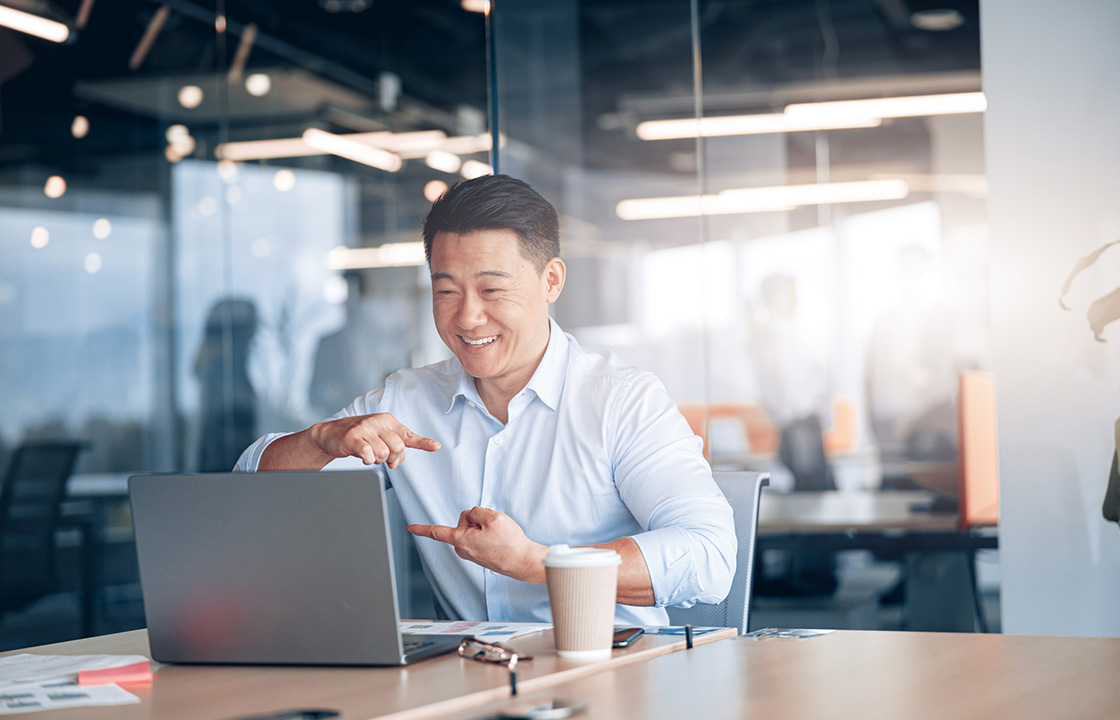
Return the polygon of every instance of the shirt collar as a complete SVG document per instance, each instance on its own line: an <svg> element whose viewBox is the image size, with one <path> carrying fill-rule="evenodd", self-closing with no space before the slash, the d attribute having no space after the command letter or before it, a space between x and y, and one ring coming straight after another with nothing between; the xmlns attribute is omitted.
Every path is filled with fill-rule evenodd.
<svg viewBox="0 0 1120 720"><path fill-rule="evenodd" d="M546 351L539 365L525 388L532 391L552 410L557 410L564 384L568 359L569 340L555 320L549 317L550 329L550 336ZM454 360L459 369L458 378L453 392L449 399L446 412L451 412L458 398L480 405L484 405L472 378L455 358Z"/></svg>
<svg viewBox="0 0 1120 720"><path fill-rule="evenodd" d="M557 323L550 316L550 338L544 357L525 388L531 390L552 410L557 410L563 389L569 354L569 340Z"/></svg>

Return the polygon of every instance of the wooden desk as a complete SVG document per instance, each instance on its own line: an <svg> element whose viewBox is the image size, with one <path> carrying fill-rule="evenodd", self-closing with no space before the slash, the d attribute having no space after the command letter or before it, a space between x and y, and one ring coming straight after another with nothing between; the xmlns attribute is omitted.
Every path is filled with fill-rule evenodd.
<svg viewBox="0 0 1120 720"><path fill-rule="evenodd" d="M329 708L342 711L339 720L416 720L441 716L509 698L508 671L505 666L463 659L452 653L402 668L214 666L156 665L152 684L127 687L142 699L139 705L75 708L34 714L35 720L220 720L301 708ZM523 692L535 692L561 682L569 682L632 663L637 663L685 649L682 636L646 636L629 648L613 651L610 661L581 663L560 659L555 652L551 630L514 639L511 646L533 654L535 659L518 665L518 689ZM37 647L29 651L44 654L138 654L150 656L146 629ZM734 628L696 637L696 646L736 637Z"/></svg>
<svg viewBox="0 0 1120 720"><path fill-rule="evenodd" d="M526 692L521 700L556 698L587 700L588 708L576 720L611 720L631 717L646 720L774 718L784 720L867 720L871 718L919 720L972 719L1052 720L1056 718L1113 718L1120 707L1120 686L1115 677L1120 661L1120 639L855 631L839 631L830 635L806 639L733 639L551 686L546 692ZM511 703L507 700L448 716L448 720L472 720L489 717Z"/></svg>
<svg viewBox="0 0 1120 720"><path fill-rule="evenodd" d="M881 557L904 561L909 629L941 631L972 631L977 627L986 630L975 578L974 559L976 550L998 548L998 536L991 532L961 530L956 512L932 512L915 509L933 501L937 495L928 491L843 491L783 493L765 490L761 499L757 545L759 552L780 549L825 553L846 550L869 550Z"/></svg>
<svg viewBox="0 0 1120 720"><path fill-rule="evenodd" d="M72 475L67 482L67 499L85 499L128 500L128 480L132 473L90 473Z"/></svg>
<svg viewBox="0 0 1120 720"><path fill-rule="evenodd" d="M955 513L934 513L914 510L915 506L934 501L934 494L926 491L839 491L783 493L764 489L760 506L759 535L866 532L957 532L957 519Z"/></svg>

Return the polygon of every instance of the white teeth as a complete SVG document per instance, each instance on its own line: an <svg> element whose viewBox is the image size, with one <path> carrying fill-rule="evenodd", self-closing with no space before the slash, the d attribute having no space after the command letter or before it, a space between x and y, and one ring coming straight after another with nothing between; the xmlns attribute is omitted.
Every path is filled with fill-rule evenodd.
<svg viewBox="0 0 1120 720"><path fill-rule="evenodd" d="M464 342L473 347L480 347L491 343L496 340L499 336L493 336L486 338L474 340L461 336Z"/></svg>

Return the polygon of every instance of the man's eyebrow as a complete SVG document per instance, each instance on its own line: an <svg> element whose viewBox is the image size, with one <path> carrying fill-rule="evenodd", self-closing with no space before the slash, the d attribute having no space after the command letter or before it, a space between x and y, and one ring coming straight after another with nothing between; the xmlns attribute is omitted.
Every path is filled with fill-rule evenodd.
<svg viewBox="0 0 1120 720"><path fill-rule="evenodd" d="M475 277L495 277L508 278L513 276L510 272L498 269L485 269L476 273ZM454 278L449 272L437 272L432 274L431 278L433 281L446 279L453 280Z"/></svg>

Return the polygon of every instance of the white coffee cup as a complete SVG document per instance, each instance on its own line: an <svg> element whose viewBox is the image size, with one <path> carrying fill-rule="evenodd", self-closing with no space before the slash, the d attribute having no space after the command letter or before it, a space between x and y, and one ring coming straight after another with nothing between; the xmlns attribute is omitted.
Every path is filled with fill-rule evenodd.
<svg viewBox="0 0 1120 720"><path fill-rule="evenodd" d="M555 545L550 547L544 562L558 655L563 658L590 661L610 658L617 589L617 578L621 557L614 550L594 548L572 548L566 545Z"/></svg>

